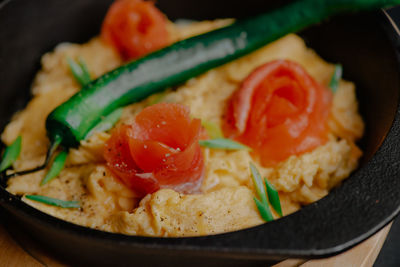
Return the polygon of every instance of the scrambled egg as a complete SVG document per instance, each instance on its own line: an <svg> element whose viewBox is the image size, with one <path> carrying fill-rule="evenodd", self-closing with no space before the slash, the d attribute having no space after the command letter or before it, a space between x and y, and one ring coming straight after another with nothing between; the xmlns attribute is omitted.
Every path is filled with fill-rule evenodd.
<svg viewBox="0 0 400 267"><path fill-rule="evenodd" d="M134 193L113 177L106 167L102 154L104 144L110 135L104 132L95 134L88 140L82 141L80 147L70 151L65 168L57 179L44 186L39 185L46 171L35 173L10 179L7 190L17 195L38 194L65 200L80 200L81 209L66 209L50 206L23 198L26 203L58 218L85 226L107 231L135 235L158 236L188 236L205 235L237 230L263 223L253 200L255 194L249 170L249 162L253 161L247 151L229 151L204 149L206 172L202 187L203 194L183 195L168 189L164 189L138 200ZM353 83L341 80L334 98L329 124L331 131L329 142L311 152L298 156L292 156L274 168L264 168L257 164L262 175L268 178L279 191L284 215L294 212L304 205L318 200L326 195L332 187L336 186L354 170L362 153L354 142L363 135L364 125L358 111L358 106ZM66 58L84 58L92 75L96 77L122 64L122 60L117 53L97 37L82 45L65 43L58 45L54 51L43 55L42 66L32 86L33 98L25 109L16 114L3 133L1 138L8 145L19 135L23 137L21 156L14 165L15 170L25 170L39 165L44 161L48 144L45 128L45 119L52 110L79 90L79 86L69 71ZM189 106L193 116L220 124L227 99L240 85L243 79L259 65L275 59L290 59L302 65L318 82L327 86L334 70L333 65L325 62L314 52L306 47L303 40L298 36L291 34L249 55L192 79L166 95L163 101L179 103ZM188 25L169 25L171 41L175 41L229 24L232 20L220 20L212 22L201 22ZM149 104L150 99L125 108L120 123L129 123L139 111Z"/></svg>

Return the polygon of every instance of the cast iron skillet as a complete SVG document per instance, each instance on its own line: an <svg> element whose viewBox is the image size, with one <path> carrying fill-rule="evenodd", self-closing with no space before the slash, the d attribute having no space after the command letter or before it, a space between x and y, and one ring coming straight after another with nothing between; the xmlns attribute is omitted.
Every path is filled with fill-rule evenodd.
<svg viewBox="0 0 400 267"><path fill-rule="evenodd" d="M0 187L0 204L7 214L2 218L33 238L44 248L73 265L95 263L99 265L182 265L186 264L213 265L229 264L229 266L257 264L289 257L318 257L336 254L355 245L368 237L392 220L399 211L400 203L400 114L398 103L400 83L399 76L399 63L396 50L398 43L397 35L382 12L370 14L338 17L301 33L309 45L327 60L344 64L345 78L356 82L363 115L367 125L366 134L361 143L365 154L359 169L338 188L333 190L328 196L294 214L261 226L230 233L194 238L151 238L107 233L79 226L51 217L25 204L4 189L5 180ZM34 74L39 68L40 56L62 41L84 42L97 33L110 0L44 0L38 1L13 0L0 3L0 130L4 127L13 113L24 106L29 98L29 86ZM172 19L180 18L203 19L223 17L241 17L264 11L285 2L269 4L261 0L229 1L229 8L225 1L209 0L196 1L176 0L159 0L158 5Z"/></svg>

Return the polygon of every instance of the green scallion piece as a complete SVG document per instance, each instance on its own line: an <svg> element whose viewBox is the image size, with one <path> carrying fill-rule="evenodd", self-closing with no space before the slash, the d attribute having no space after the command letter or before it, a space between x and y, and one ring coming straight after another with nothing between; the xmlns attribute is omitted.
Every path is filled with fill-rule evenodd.
<svg viewBox="0 0 400 267"><path fill-rule="evenodd" d="M252 176L252 179L255 186L256 191L258 196L261 200L262 203L264 203L268 204L266 191L265 190L264 184L260 174L256 167L255 167L253 163L250 163L250 168Z"/></svg>
<svg viewBox="0 0 400 267"><path fill-rule="evenodd" d="M94 133L99 132L104 132L109 130L114 127L114 126L120 119L122 115L123 111L123 109L121 108L114 111L107 116L103 118L101 122L100 122L86 135L85 139L87 139L91 137Z"/></svg>
<svg viewBox="0 0 400 267"><path fill-rule="evenodd" d="M250 163L250 168L254 185L258 196L261 200L254 198L257 207L259 211L262 218L267 222L272 221L273 217L270 209L263 181L259 172L255 166L253 165L255 164Z"/></svg>
<svg viewBox="0 0 400 267"><path fill-rule="evenodd" d="M80 208L80 206L79 201L65 201L57 199L39 195L26 195L25 198L38 202L44 203L45 204L59 207L64 208Z"/></svg>
<svg viewBox="0 0 400 267"><path fill-rule="evenodd" d="M282 216L282 212L281 205L278 192L274 186L265 178L264 179L267 190L268 199L270 203L273 208L278 214L280 216Z"/></svg>
<svg viewBox="0 0 400 267"><path fill-rule="evenodd" d="M268 204L265 204L261 202L256 198L254 196L254 200L261 216L266 222L272 221L273 219L273 217L269 208Z"/></svg>
<svg viewBox="0 0 400 267"><path fill-rule="evenodd" d="M73 60L71 58L67 58L68 63L71 72L75 78L80 84L82 87L91 81L91 77L86 65L86 63L80 58L78 63L77 63Z"/></svg>
<svg viewBox="0 0 400 267"><path fill-rule="evenodd" d="M52 164L52 165L44 178L41 182L41 186L45 185L59 175L62 170L63 170L67 157L68 154L67 151L62 151L56 156Z"/></svg>
<svg viewBox="0 0 400 267"><path fill-rule="evenodd" d="M199 143L201 146L216 149L236 150L247 150L251 151L251 148L242 144L229 139L223 138L216 138L214 139L204 140L200 140Z"/></svg>
<svg viewBox="0 0 400 267"><path fill-rule="evenodd" d="M335 67L334 72L331 79L329 86L331 89L334 94L337 90L338 89L340 80L342 77L343 70L342 65L338 64L336 64Z"/></svg>
<svg viewBox="0 0 400 267"><path fill-rule="evenodd" d="M202 120L202 125L206 130L211 139L215 139L224 138L221 128L215 123L210 121Z"/></svg>
<svg viewBox="0 0 400 267"><path fill-rule="evenodd" d="M21 150L22 137L20 136L18 136L16 140L9 146L5 149L0 166L0 172L2 172L9 168L18 158L20 154Z"/></svg>

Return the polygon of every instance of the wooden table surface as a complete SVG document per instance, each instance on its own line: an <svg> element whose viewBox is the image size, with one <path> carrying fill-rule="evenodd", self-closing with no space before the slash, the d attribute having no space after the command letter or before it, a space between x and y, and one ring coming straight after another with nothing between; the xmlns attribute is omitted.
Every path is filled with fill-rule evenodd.
<svg viewBox="0 0 400 267"><path fill-rule="evenodd" d="M295 266L310 267L317 267L321 266L328 267L368 267L372 266L376 259L389 231L391 224L384 228L379 232L367 240L355 247L339 255L330 258L315 260L292 259L284 261L274 266L275 267L291 267ZM45 254L31 243L24 243L24 249L15 241L0 223L0 267L28 266L39 267L43 266L60 267L67 266L52 258L51 256Z"/></svg>

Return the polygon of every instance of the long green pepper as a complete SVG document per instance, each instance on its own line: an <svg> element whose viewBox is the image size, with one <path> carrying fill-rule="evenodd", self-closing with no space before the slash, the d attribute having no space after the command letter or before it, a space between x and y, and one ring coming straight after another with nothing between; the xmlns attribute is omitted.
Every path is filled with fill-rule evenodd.
<svg viewBox="0 0 400 267"><path fill-rule="evenodd" d="M140 59L120 67L106 74L85 86L82 90L52 112L47 118L46 126L51 143L60 138L63 147L75 147L102 118L115 110L126 105L140 101L152 94L162 91L169 87L177 85L193 77L245 55L291 32L295 32L329 17L339 13L379 8L399 4L400 0L301 0L274 11L248 19L238 21L229 26L179 42Z"/></svg>

